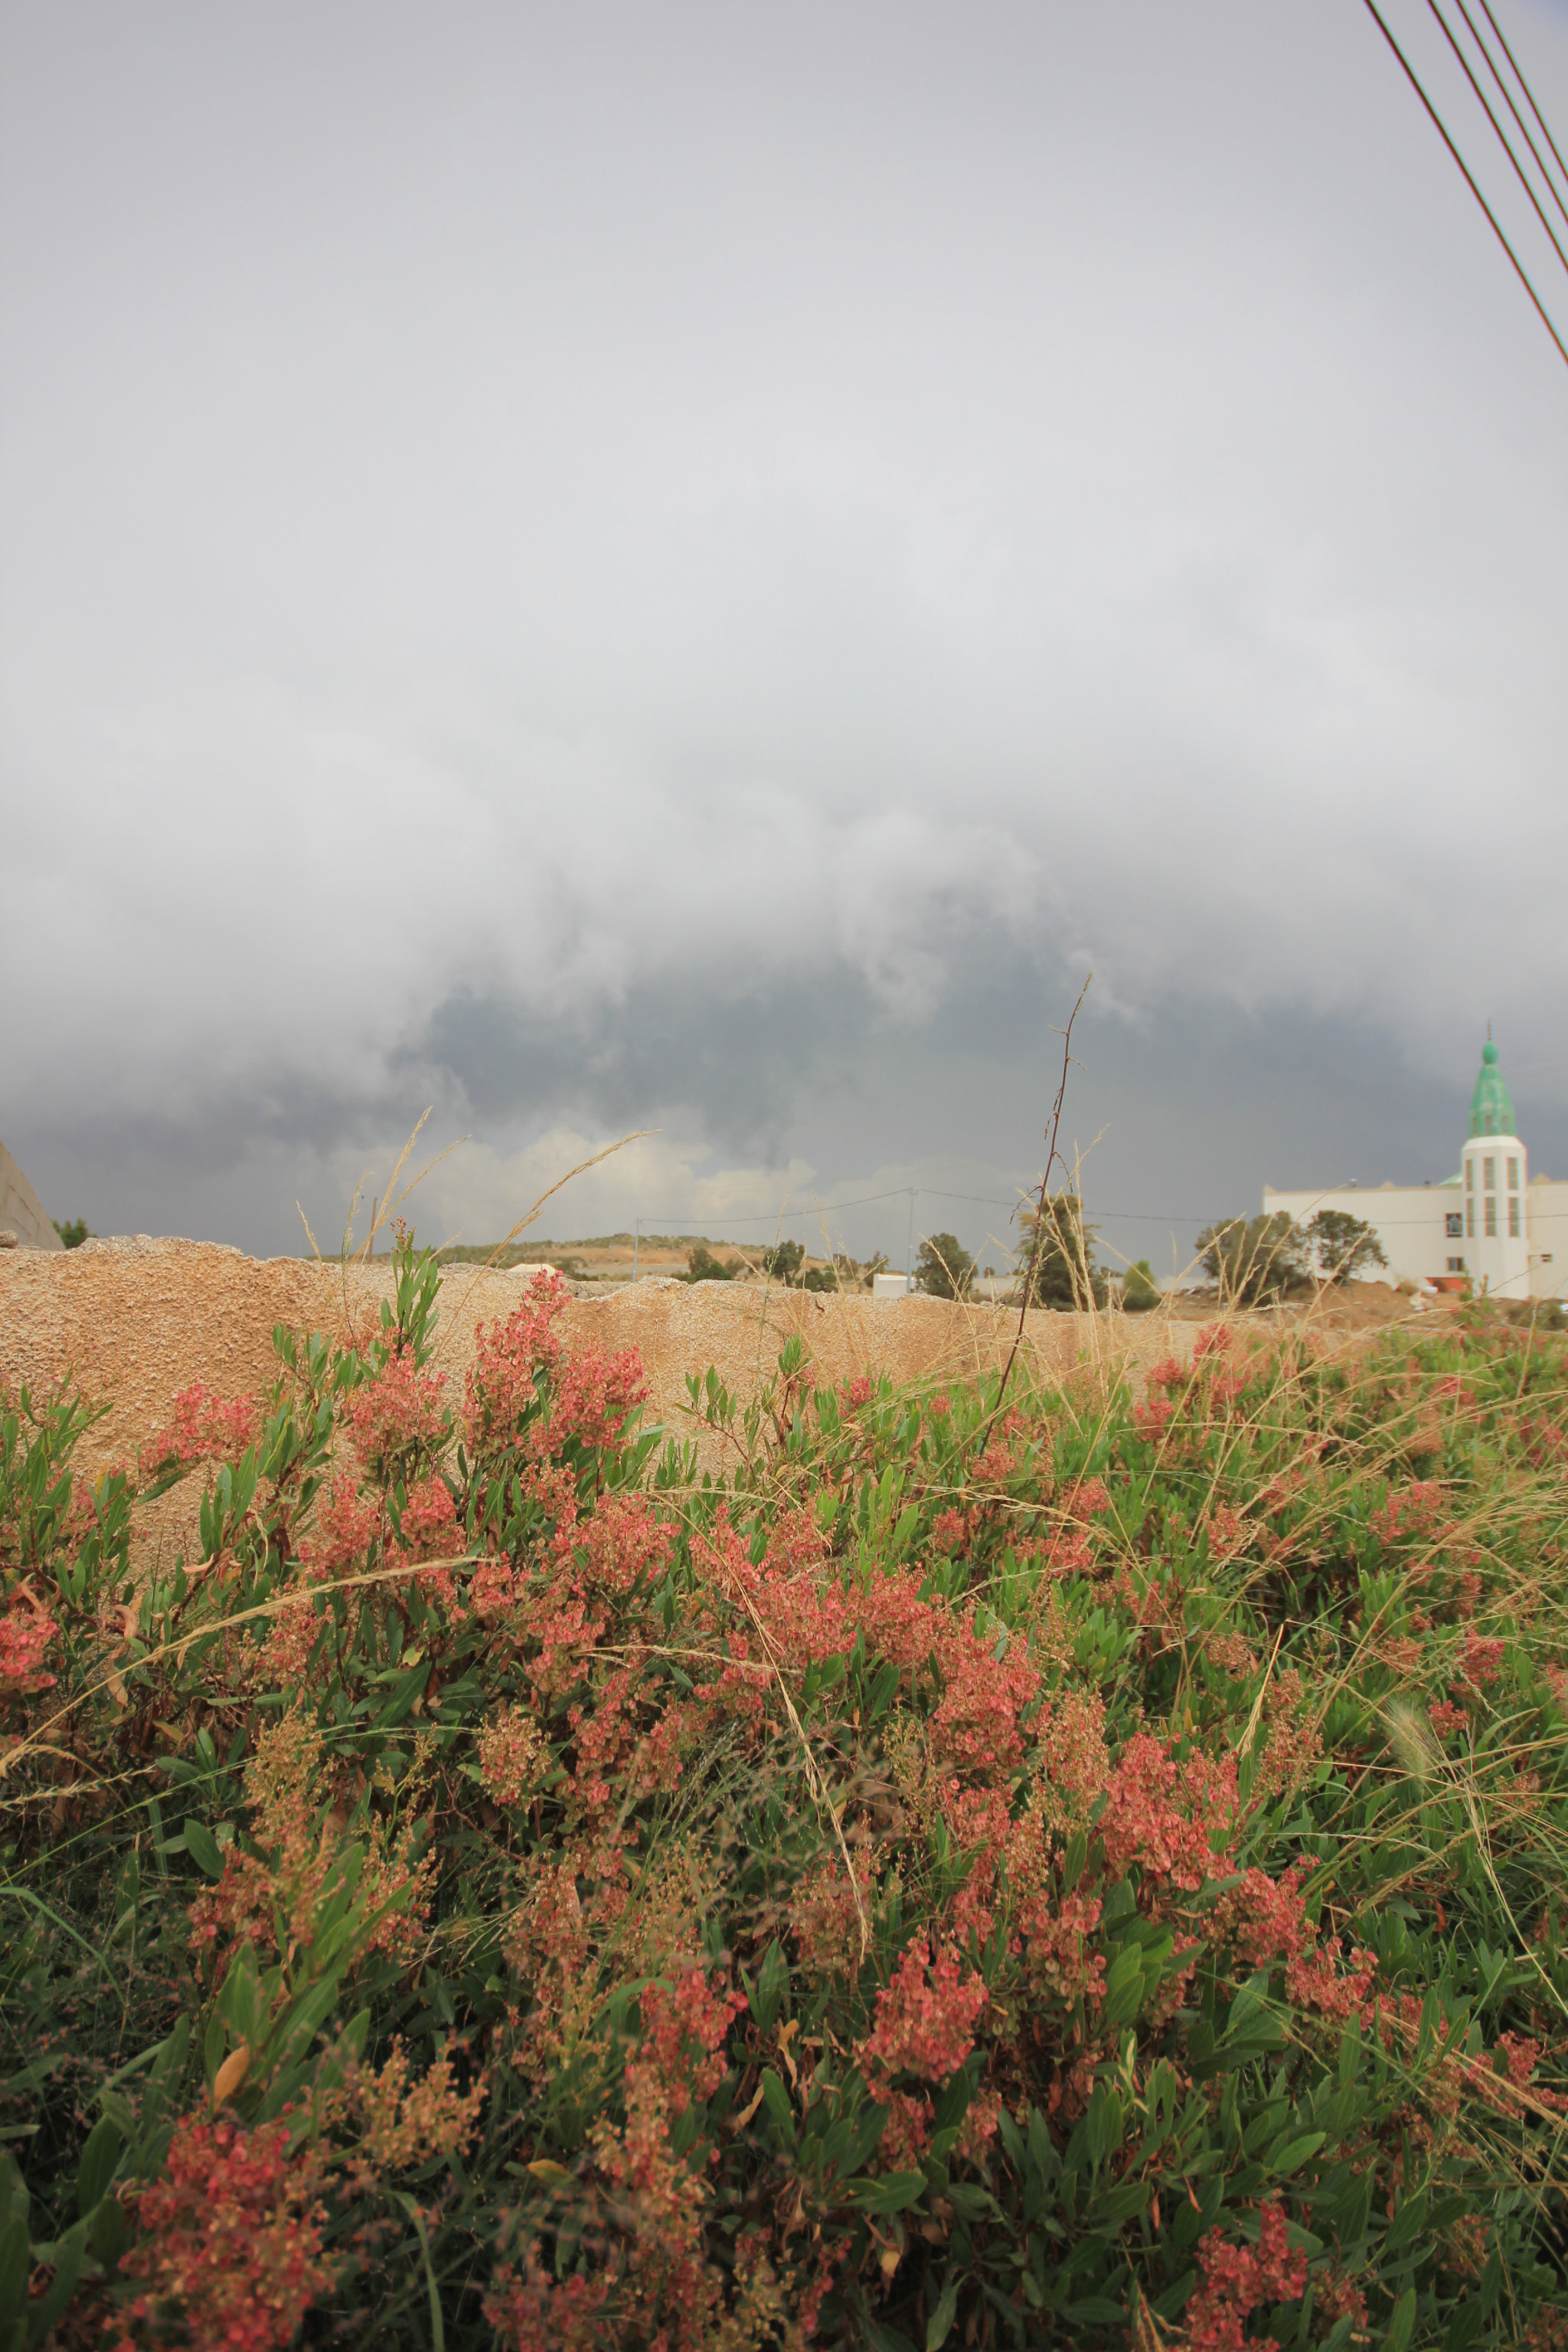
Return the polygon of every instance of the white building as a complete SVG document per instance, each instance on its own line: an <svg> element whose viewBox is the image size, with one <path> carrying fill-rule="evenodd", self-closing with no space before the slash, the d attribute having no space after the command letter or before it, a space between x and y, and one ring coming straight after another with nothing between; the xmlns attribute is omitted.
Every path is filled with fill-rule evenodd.
<svg viewBox="0 0 1568 2352"><path fill-rule="evenodd" d="M1568 1297L1568 1183L1529 1173L1527 1150L1517 1135L1512 1105L1498 1066L1498 1047L1488 1040L1470 1107L1469 1128L1458 1174L1420 1186L1350 1187L1284 1192L1264 1186L1264 1213L1284 1212L1304 1225L1321 1210L1342 1211L1372 1227L1384 1254L1389 1278L1454 1284L1468 1277L1479 1291L1509 1297Z"/></svg>

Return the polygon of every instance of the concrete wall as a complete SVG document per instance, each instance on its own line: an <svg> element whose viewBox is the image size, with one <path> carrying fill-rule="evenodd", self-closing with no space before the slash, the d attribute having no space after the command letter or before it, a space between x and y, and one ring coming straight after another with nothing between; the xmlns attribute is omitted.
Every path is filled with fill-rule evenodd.
<svg viewBox="0 0 1568 2352"><path fill-rule="evenodd" d="M142 1238L89 1243L69 1253L0 1252L0 1386L46 1388L72 1372L83 1391L110 1408L84 1442L79 1459L88 1472L135 1455L168 1422L175 1392L198 1379L228 1396L263 1391L275 1374L271 1336L275 1324L369 1339L392 1278L388 1258L348 1270L294 1260L253 1261L230 1247ZM918 1296L888 1300L713 1283L694 1286L652 1279L598 1298L574 1299L562 1318L567 1344L638 1349L652 1391L644 1419L697 1437L705 1467L722 1465L724 1443L687 1418L686 1375L714 1366L732 1391L748 1400L768 1376L791 1333L800 1333L818 1383L887 1370L901 1381L963 1378L1000 1365L1017 1325L1016 1314ZM1038 1312L1028 1316L1023 1362L1046 1376L1064 1376L1080 1363L1102 1374L1125 1359L1134 1370L1167 1354L1188 1359L1196 1325L1155 1314L1115 1320ZM459 1398L479 1326L509 1312L523 1287L516 1275L456 1269L443 1283L437 1366ZM146 1512L136 1546L142 1562L191 1541L201 1482L193 1476Z"/></svg>
<svg viewBox="0 0 1568 2352"><path fill-rule="evenodd" d="M21 1248L59 1252L63 1247L50 1220L25 1175L4 1144L0 1142L0 1231L13 1232Z"/></svg>

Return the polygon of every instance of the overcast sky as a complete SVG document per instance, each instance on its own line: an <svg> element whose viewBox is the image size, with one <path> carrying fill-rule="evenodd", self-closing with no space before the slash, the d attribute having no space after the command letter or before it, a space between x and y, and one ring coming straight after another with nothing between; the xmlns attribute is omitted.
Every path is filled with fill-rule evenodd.
<svg viewBox="0 0 1568 2352"><path fill-rule="evenodd" d="M422 1194L421 1230L493 1239L576 1157L633 1126L661 1130L553 1202L542 1229L566 1236L644 1220L745 1235L779 1213L924 1185L916 1217L996 1256L1016 1186L1038 1171L1065 1013L1092 965L1063 1131L1108 1242L1167 1265L1205 1220L1281 1185L1449 1173L1489 1017L1536 1166L1568 1174L1568 795L1563 791L1568 374L1361 0L1150 0L952 5L171 6L51 4L0 10L0 1131L57 1216L292 1251L302 1202L324 1246L427 1103L435 1148L471 1133ZM1387 7L1562 321L1566 282L1419 0ZM1568 10L1493 0L1567 152ZM828 1213L835 1238L902 1255L906 1202Z"/></svg>

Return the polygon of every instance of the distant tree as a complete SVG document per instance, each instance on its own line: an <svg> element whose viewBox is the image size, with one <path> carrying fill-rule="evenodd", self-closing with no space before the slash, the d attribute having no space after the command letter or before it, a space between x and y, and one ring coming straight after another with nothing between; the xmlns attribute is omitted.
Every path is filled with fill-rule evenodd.
<svg viewBox="0 0 1568 2352"><path fill-rule="evenodd" d="M721 1262L716 1258L705 1244L699 1244L688 1253L688 1272L685 1278L689 1283L707 1281L727 1281L732 1279L737 1270L736 1261Z"/></svg>
<svg viewBox="0 0 1568 2352"><path fill-rule="evenodd" d="M1287 1213L1222 1221L1198 1234L1198 1256L1226 1304L1250 1306L1280 1297L1306 1282L1308 1249L1304 1232Z"/></svg>
<svg viewBox="0 0 1568 2352"><path fill-rule="evenodd" d="M1374 1230L1366 1223L1342 1210L1320 1210L1303 1229L1310 1255L1325 1279L1342 1285L1364 1269L1374 1265L1386 1268L1387 1261Z"/></svg>
<svg viewBox="0 0 1568 2352"><path fill-rule="evenodd" d="M915 1288L929 1295L951 1299L968 1297L974 1275L974 1261L953 1235L945 1232L928 1236L921 1244L915 1266Z"/></svg>
<svg viewBox="0 0 1568 2352"><path fill-rule="evenodd" d="M1044 1211L1045 1223L1028 1304L1064 1311L1104 1306L1109 1297L1109 1277L1095 1263L1096 1229L1084 1224L1081 1200L1076 1193L1062 1192L1047 1196ZM1036 1203L1019 1211L1020 1241L1016 1259L1019 1281L1026 1280L1041 1212Z"/></svg>
<svg viewBox="0 0 1568 2352"><path fill-rule="evenodd" d="M790 1240L771 1246L762 1252L762 1265L766 1274L790 1286L796 1286L805 1254L803 1244Z"/></svg>
<svg viewBox="0 0 1568 2352"><path fill-rule="evenodd" d="M842 1286L837 1264L816 1266L807 1266L801 1277L800 1286L804 1290L821 1293L838 1290ZM845 1283L844 1287L852 1286Z"/></svg>
<svg viewBox="0 0 1568 2352"><path fill-rule="evenodd" d="M1152 1276L1149 1261L1145 1258L1129 1265L1122 1277L1121 1302L1125 1311L1134 1313L1148 1311L1159 1305L1161 1295Z"/></svg>
<svg viewBox="0 0 1568 2352"><path fill-rule="evenodd" d="M65 1249L73 1249L80 1245L89 1236L89 1230L84 1219L79 1218L62 1223L58 1221L52 1221L56 1232Z"/></svg>

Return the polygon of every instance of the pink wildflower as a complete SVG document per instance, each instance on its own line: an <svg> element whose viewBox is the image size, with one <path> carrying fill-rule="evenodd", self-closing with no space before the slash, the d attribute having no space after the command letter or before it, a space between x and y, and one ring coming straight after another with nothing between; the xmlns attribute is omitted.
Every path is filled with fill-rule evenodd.
<svg viewBox="0 0 1568 2352"><path fill-rule="evenodd" d="M130 2307L124 2345L166 2342L165 2318L177 2316L183 2339L230 2352L283 2352L331 2275L321 2257L323 2210L318 2199L319 2162L309 2142L289 2160L290 2126L281 2119L247 2133L224 2119L212 2123L188 2116L176 2125L161 2179L141 2191L136 2202L142 2234L121 2263L121 2276L142 2283L144 2291Z"/></svg>
<svg viewBox="0 0 1568 2352"><path fill-rule="evenodd" d="M243 1398L226 1401L199 1380L175 1395L173 1423L143 1450L141 1459L144 1470L174 1462L184 1466L204 1459L227 1459L243 1454L256 1434L257 1410L254 1401Z"/></svg>
<svg viewBox="0 0 1568 2352"><path fill-rule="evenodd" d="M1236 2246L1211 2230L1197 2248L1203 2282L1184 2311L1185 2340L1192 2352L1240 2352L1246 2341L1245 2322L1260 2303L1297 2301L1306 2287L1307 2261L1304 2251L1289 2247L1284 2212L1277 2201L1259 2209L1259 2238L1257 2249Z"/></svg>
<svg viewBox="0 0 1568 2352"><path fill-rule="evenodd" d="M951 1954L942 1950L933 1957L926 1939L917 1937L908 1946L889 1984L877 1994L874 2031L856 2047L857 2058L870 2074L873 2095L883 2099L894 2075L908 2071L937 2084L943 2083L964 2063L974 2046L974 2026L989 1998L984 1978L963 1969Z"/></svg>
<svg viewBox="0 0 1568 2352"><path fill-rule="evenodd" d="M39 1691L54 1686L56 1676L40 1671L44 1655L59 1631L57 1621L31 1598L26 1588L20 1587L13 1593L10 1612L0 1622L0 1697Z"/></svg>

